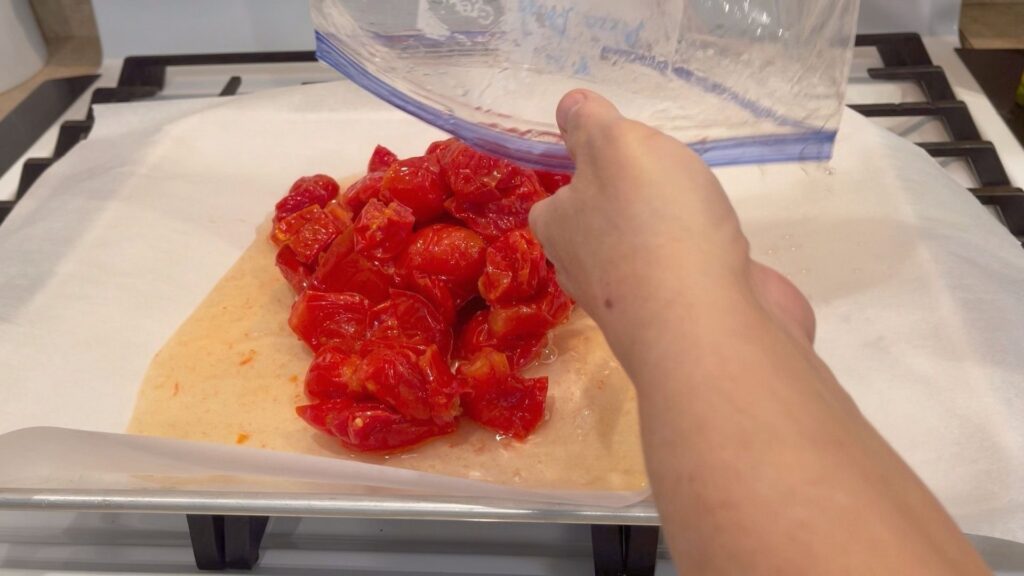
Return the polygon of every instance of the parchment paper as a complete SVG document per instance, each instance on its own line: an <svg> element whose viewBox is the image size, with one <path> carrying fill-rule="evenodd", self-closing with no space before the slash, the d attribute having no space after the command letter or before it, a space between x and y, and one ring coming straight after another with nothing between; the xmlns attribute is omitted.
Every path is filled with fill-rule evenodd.
<svg viewBox="0 0 1024 576"><path fill-rule="evenodd" d="M313 356L288 328L287 321L294 295L274 265L275 247L266 239L269 223L214 289L157 354L147 371L128 431L132 433L240 445L335 458L343 458L513 486L560 490L642 492L646 487L634 390L593 321L581 311L576 311L569 322L554 331L548 351L557 351L557 359L528 369L526 376L549 376L549 388L545 420L525 442L497 438L494 433L464 420L456 433L389 457L353 454L325 435L316 432L295 415L294 406L308 403L303 392L303 376Z"/></svg>
<svg viewBox="0 0 1024 576"><path fill-rule="evenodd" d="M0 229L0 433L39 425L115 433L126 428L136 393L150 360L245 250L270 206L297 175L322 171L342 175L362 170L369 150L380 141L403 155L415 154L440 134L370 99L348 84L334 83L213 101L99 106L94 134L42 176ZM818 350L870 419L943 501L966 532L1024 541L1024 375L1024 306L1024 258L1019 243L980 205L917 148L848 111L844 119L832 165L784 165L718 170L741 216L756 256L786 273L812 298L819 320ZM237 447L36 428L0 437L0 486L38 484L74 486L121 482L127 476L181 470L185 480L207 474L257 474L264 478L323 481L328 468L365 483L383 482L374 469L344 461ZM465 481L433 483L428 488L463 493ZM540 493L501 489L517 498L535 498ZM255 466L285 458L288 466ZM618 494L620 504L639 496ZM395 475L420 473L388 468Z"/></svg>

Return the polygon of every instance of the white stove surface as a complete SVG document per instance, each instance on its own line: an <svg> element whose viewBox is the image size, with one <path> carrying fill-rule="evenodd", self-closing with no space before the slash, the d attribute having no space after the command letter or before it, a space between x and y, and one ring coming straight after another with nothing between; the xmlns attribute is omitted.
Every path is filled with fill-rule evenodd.
<svg viewBox="0 0 1024 576"><path fill-rule="evenodd" d="M492 523L389 522L361 520L273 518L262 548L262 559L256 573L284 575L330 573L419 574L593 574L589 527ZM159 515L0 511L0 575L189 574L196 573L184 517ZM233 66L169 67L166 86L157 99L216 96L231 75L242 76L241 94L271 88L338 79L337 74L318 63L303 63ZM931 38L924 41L935 64L943 67L958 97L967 104L983 138L993 142L1014 185L1024 187L1024 151L953 51L959 42L952 38ZM913 82L885 82L869 79L865 70L882 64L873 48L857 48L847 95L848 104L922 101L925 97ZM0 200L14 197L24 158L51 156L61 121L85 118L89 101L88 92L63 115L8 172L0 176ZM1024 545L987 538L972 539L997 575L1024 575ZM940 120L927 118L878 118L878 123L915 142L949 140ZM978 185L965 161L951 159L940 161L964 187ZM95 87L116 86L121 60L105 61ZM663 549L657 574L676 574Z"/></svg>

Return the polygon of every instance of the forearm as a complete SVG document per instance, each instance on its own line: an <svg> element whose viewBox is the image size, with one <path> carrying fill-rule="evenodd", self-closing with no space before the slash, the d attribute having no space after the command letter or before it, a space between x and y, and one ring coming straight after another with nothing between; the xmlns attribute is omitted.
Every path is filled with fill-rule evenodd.
<svg viewBox="0 0 1024 576"><path fill-rule="evenodd" d="M984 566L934 498L865 420L808 344L782 327L740 281L730 286L684 294L632 331L631 344L612 343L637 386L647 466L674 555L686 573L828 573L832 572L909 574L984 573Z"/></svg>

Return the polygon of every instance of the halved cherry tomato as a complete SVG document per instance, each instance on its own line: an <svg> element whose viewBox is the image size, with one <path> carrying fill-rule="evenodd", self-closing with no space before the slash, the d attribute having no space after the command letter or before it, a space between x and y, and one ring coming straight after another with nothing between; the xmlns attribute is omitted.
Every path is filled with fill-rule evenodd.
<svg viewBox="0 0 1024 576"><path fill-rule="evenodd" d="M287 244L306 224L310 222L321 209L315 205L310 205L276 222L271 233L271 240L277 246L282 246Z"/></svg>
<svg viewBox="0 0 1024 576"><path fill-rule="evenodd" d="M446 179L454 197L461 201L475 203L486 203L498 200L502 195L498 185L515 167L508 161L480 153L462 142L455 141L442 146L437 155Z"/></svg>
<svg viewBox="0 0 1024 576"><path fill-rule="evenodd" d="M571 173L552 172L536 170L535 174L538 180L544 189L549 194L553 194L566 185L570 184L573 176Z"/></svg>
<svg viewBox="0 0 1024 576"><path fill-rule="evenodd" d="M528 335L515 338L507 338L499 342L491 333L488 323L489 310L480 310L474 314L464 323L460 326L457 335L453 354L455 358L464 359L470 358L485 348L492 348L506 354L511 365L514 370L521 370L532 364L539 356L547 340L547 334Z"/></svg>
<svg viewBox="0 0 1024 576"><path fill-rule="evenodd" d="M369 314L369 325L367 336L372 341L397 343L423 351L435 344L446 359L450 355L452 344L452 332L450 327L432 305L419 295L408 291L393 289L390 293L390 299L373 308Z"/></svg>
<svg viewBox="0 0 1024 576"><path fill-rule="evenodd" d="M454 377L436 346L430 346L421 354L400 346L378 345L371 350L362 361L357 377L363 389L401 414L416 420L432 419L437 422L450 422L456 417L459 405Z"/></svg>
<svg viewBox="0 0 1024 576"><path fill-rule="evenodd" d="M324 211L334 222L340 231L347 230L354 222L354 216L352 211L348 206L341 203L336 199L331 201L324 207Z"/></svg>
<svg viewBox="0 0 1024 576"><path fill-rule="evenodd" d="M431 155L440 156L444 154L448 147L456 145L461 143L455 138L449 138L449 139L433 142L429 145L426 151L426 155Z"/></svg>
<svg viewBox="0 0 1024 576"><path fill-rule="evenodd" d="M361 361L359 357L348 352L347 347L334 344L327 344L320 348L307 371L305 379L305 392L308 397L320 401L345 397L360 398L366 394L360 382L356 377Z"/></svg>
<svg viewBox="0 0 1024 576"><path fill-rule="evenodd" d="M358 452L384 452L408 448L431 438L455 431L456 422L438 423L430 420L416 421L395 412L382 403L373 401L357 401L347 398L342 398L296 407L296 413L314 428L338 438L345 447Z"/></svg>
<svg viewBox="0 0 1024 576"><path fill-rule="evenodd" d="M365 176L358 180L348 187L341 197L341 202L348 207L354 212L357 213L372 199L380 198L381 186L384 176L384 172L370 172Z"/></svg>
<svg viewBox="0 0 1024 576"><path fill-rule="evenodd" d="M337 196L339 191L339 185L332 177L322 174L318 174L311 176L305 176L298 179L290 188L288 194L275 205L275 223L288 216L308 206L315 205L322 207Z"/></svg>
<svg viewBox="0 0 1024 576"><path fill-rule="evenodd" d="M290 328L314 351L319 351L325 344L335 344L338 350L350 353L354 353L366 336L369 305L366 298L357 293L327 293L308 290L300 295L293 305L289 321Z"/></svg>
<svg viewBox="0 0 1024 576"><path fill-rule="evenodd" d="M325 250L338 235L340 231L332 218L318 206L311 206L281 221L282 225L289 220L303 215L307 209L312 211L304 225L292 236L288 240L288 244L294 252L298 260L309 265L315 266L319 255Z"/></svg>
<svg viewBox="0 0 1024 576"><path fill-rule="evenodd" d="M374 150L368 163L368 173L385 171L393 164L398 161L398 157L389 149L381 145L377 145Z"/></svg>
<svg viewBox="0 0 1024 576"><path fill-rule="evenodd" d="M413 229L415 218L411 210L402 204L394 201L387 205L374 199L369 201L360 213L355 223L354 238L356 252L371 259L378 260L392 259L404 249Z"/></svg>
<svg viewBox="0 0 1024 576"><path fill-rule="evenodd" d="M449 281L440 277L418 272L408 272L398 271L402 287L421 296L428 301L441 316L444 321L450 325L454 323L459 307L466 301L475 295L470 293L456 290Z"/></svg>
<svg viewBox="0 0 1024 576"><path fill-rule="evenodd" d="M296 293L302 293L307 287L314 270L297 259L294 251L288 246L282 246L278 252L276 258L276 265L288 283Z"/></svg>
<svg viewBox="0 0 1024 576"><path fill-rule="evenodd" d="M493 241L504 234L514 230L527 227L530 208L537 202L549 196L534 178L522 178L514 187L502 191L501 199L490 202L474 202L454 197L445 202L445 210L489 241Z"/></svg>
<svg viewBox="0 0 1024 576"><path fill-rule="evenodd" d="M532 298L547 281L548 268L543 250L539 243L528 229L520 229L507 233L489 246L486 253L486 264L484 272L479 281L480 294L490 303L505 304Z"/></svg>
<svg viewBox="0 0 1024 576"><path fill-rule="evenodd" d="M552 270L552 278L542 292L535 296L530 300L508 305L493 306L488 317L488 324L491 334L500 341L544 334L549 330L566 321L572 310L573 302L554 280Z"/></svg>
<svg viewBox="0 0 1024 576"><path fill-rule="evenodd" d="M333 399L322 401L296 407L296 413L300 417L315 429L325 433L331 434L328 424L328 418L333 415L336 419L338 414L345 413L352 410L355 404L355 400L347 397L341 397Z"/></svg>
<svg viewBox="0 0 1024 576"><path fill-rule="evenodd" d="M319 264L309 285L315 290L325 292L354 292L365 296L373 305L388 299L390 288L398 285L393 266L388 262L377 262L355 253L354 234L353 228L349 228L338 237L320 257Z"/></svg>
<svg viewBox="0 0 1024 576"><path fill-rule="evenodd" d="M435 156L422 156L399 160L386 171L381 184L381 199L389 201L397 201L411 209L418 224L424 224L444 213L444 203L450 192L449 188L440 176L440 166Z"/></svg>
<svg viewBox="0 0 1024 576"><path fill-rule="evenodd" d="M465 390L462 400L466 415L477 422L502 434L518 439L524 439L542 422L548 386L547 378L523 378L513 373L505 355L493 349L483 349L471 359L458 367L458 377Z"/></svg>
<svg viewBox="0 0 1024 576"><path fill-rule="evenodd" d="M478 234L465 227L449 224L434 224L420 229L413 235L401 257L398 265L400 273L417 272L445 279L462 292L474 293L477 282L484 269L486 245Z"/></svg>

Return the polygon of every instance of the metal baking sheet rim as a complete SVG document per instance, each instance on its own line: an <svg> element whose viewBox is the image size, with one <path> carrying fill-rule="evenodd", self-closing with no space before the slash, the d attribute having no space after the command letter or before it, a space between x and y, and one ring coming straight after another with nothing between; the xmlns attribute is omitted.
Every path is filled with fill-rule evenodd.
<svg viewBox="0 0 1024 576"><path fill-rule="evenodd" d="M428 498L391 498L271 492L236 493L207 491L84 490L14 488L0 488L0 510L20 510L133 513L163 513L219 515L290 516L412 520L496 521L534 523L654 525L661 524L651 499L623 508L582 507L569 505L532 503L528 506L509 502Z"/></svg>

